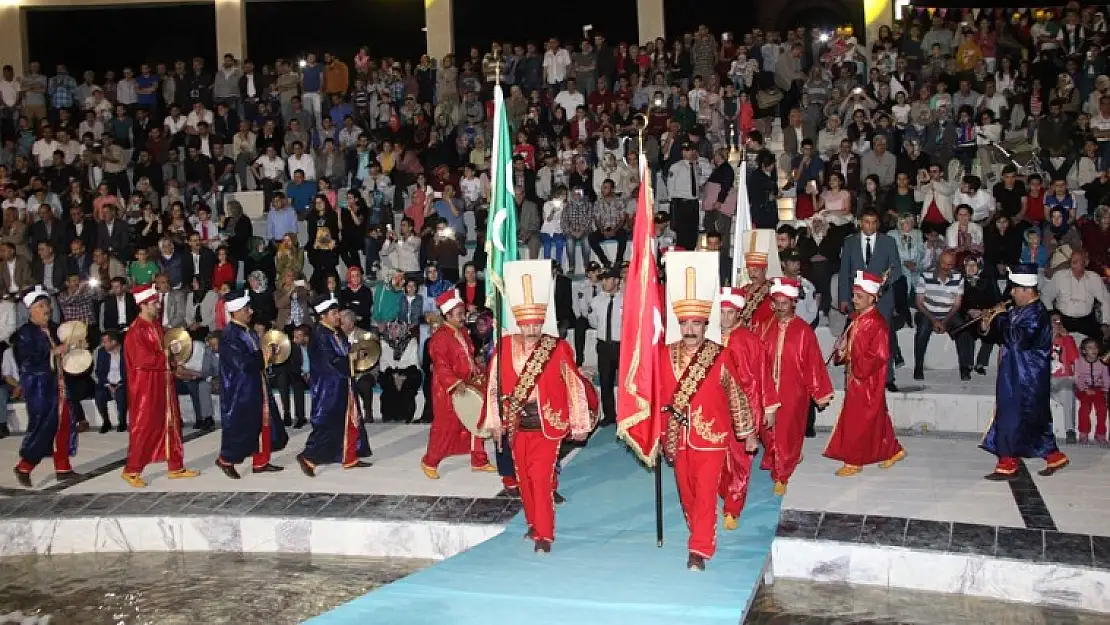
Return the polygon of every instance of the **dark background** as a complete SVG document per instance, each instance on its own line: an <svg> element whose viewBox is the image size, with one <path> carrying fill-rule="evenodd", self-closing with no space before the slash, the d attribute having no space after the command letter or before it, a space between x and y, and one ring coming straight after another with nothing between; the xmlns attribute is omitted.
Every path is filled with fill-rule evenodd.
<svg viewBox="0 0 1110 625"><path fill-rule="evenodd" d="M216 57L215 10L211 4L143 8L69 9L39 9L27 11L30 59L40 61L49 76L58 62L66 62L72 75L78 76L85 69L118 71L127 64L137 71L139 62L157 63L203 56L212 68ZM423 3L409 0L297 0L291 1L251 1L247 6L248 53L258 64L269 64L277 57L297 58L307 51L332 51L349 63L359 46L366 45L374 57L416 58L426 50ZM454 0L454 29L456 50L465 55L472 44L485 52L491 40L541 42L554 35L564 39L582 37L582 26L589 23L612 43L636 41L636 0L557 0L553 3L525 2L518 0ZM694 30L698 24L708 24L712 32L745 32L754 26L755 3L670 0L665 4L665 18L670 39ZM800 14L803 23L827 21L831 18L819 10Z"/></svg>

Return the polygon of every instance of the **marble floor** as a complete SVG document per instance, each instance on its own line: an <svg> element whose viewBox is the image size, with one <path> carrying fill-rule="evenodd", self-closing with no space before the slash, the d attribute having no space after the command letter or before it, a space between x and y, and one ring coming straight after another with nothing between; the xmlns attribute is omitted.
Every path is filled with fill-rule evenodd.
<svg viewBox="0 0 1110 625"><path fill-rule="evenodd" d="M981 478L993 468L993 457L977 447L978 439L911 436L901 438L908 457L890 470L869 467L855 477L841 478L832 474L840 464L821 455L829 435L820 432L818 437L806 440L804 448L805 459L794 474L783 503L783 509L818 511L857 515L884 516L1023 528L1028 526L1027 493L1033 489L1016 489L1009 483L988 481ZM1044 478L1036 475L1040 460L1027 461L1036 488L1058 530L1064 532L1110 536L1110 527L1104 520L1110 516L1110 490L1105 486L1110 476L1110 450L1094 447L1068 446L1065 450L1073 461L1068 468L1052 477Z"/></svg>
<svg viewBox="0 0 1110 625"><path fill-rule="evenodd" d="M427 445L428 425L374 424L369 427L374 467L345 471L337 465L321 466L315 478L305 477L296 466L295 455L303 449L310 429L290 430L291 439L286 449L274 455L274 463L287 468L279 473L252 475L246 465L240 466L241 480L229 480L214 465L220 441L218 432L197 437L185 444L186 465L203 471L198 478L186 480L168 480L164 464L152 465L147 471L148 491L213 492L272 491L400 495L452 496L478 498L493 497L503 488L497 474L471 472L468 456L449 458L440 465L440 480L428 480L420 470L420 461ZM135 492L119 476L127 445L127 435L113 432L108 434L88 433L81 436L81 447L75 463L77 472L102 474L65 489L65 493ZM48 489L56 484L48 461L33 474L36 489ZM0 441L0 458L15 460L21 438L10 437ZM17 487L11 471L0 470L0 489Z"/></svg>

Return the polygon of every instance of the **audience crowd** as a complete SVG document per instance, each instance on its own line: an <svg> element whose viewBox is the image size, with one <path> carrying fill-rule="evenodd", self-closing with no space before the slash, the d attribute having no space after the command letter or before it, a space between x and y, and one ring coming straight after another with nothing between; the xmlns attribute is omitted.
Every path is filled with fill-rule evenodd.
<svg viewBox="0 0 1110 625"><path fill-rule="evenodd" d="M482 350L492 334L483 281L493 91L503 89L511 131L519 242L524 255L556 260L558 317L582 359L587 327L611 343L620 333L599 310L617 300L642 171L651 172L658 206L653 224L659 245L720 250L723 283L732 281L731 240L741 170L755 228L776 229L783 270L806 278L807 321L836 323L848 309L842 290L857 255L871 265L872 237L881 237L902 277L893 281L892 325L915 327L914 378L923 378L927 346L1004 298L998 286L1016 262L1034 262L1043 269L1042 297L1058 317L1060 337L1078 336L1083 345L1058 348L1060 385L1100 416L1095 437L1105 442L1106 373L1089 373L1082 361L1103 353L1110 235L1110 85L1104 9L1073 4L1059 10L911 10L865 46L846 28L712 34L705 25L673 41L611 42L595 31L580 41L498 42L441 59L373 57L366 48L347 61L328 53L261 64L227 55L212 69L201 58L72 76L65 67L4 67L0 87L0 184L2 194L0 339L27 317L16 295L37 283L56 295L58 321L85 320L100 347L91 372L66 377L72 404L93 396L108 428L106 405L121 396L120 337L136 314L129 288L154 282L164 299L163 325L187 328L197 343L193 359L178 371L181 393L191 396L198 428L214 428L212 401L218 334L228 321L219 295L241 283L250 289L255 325L286 331L297 349L274 373L287 423L304 425L310 296L329 291L344 305L344 330L372 330L383 344L381 363L355 386L366 405L380 386L383 420L417 421L415 395L429 383L424 343L438 319L433 299L445 289L457 288L466 302L471 333ZM992 350L970 332L953 332L962 378L986 372ZM11 350L3 359L1 399L20 397ZM263 215L245 214L243 194L260 193ZM1091 420L1076 422L1074 408L1067 429L1086 439ZM742 149L746 167L738 171L728 158ZM606 373L602 385L610 396L616 377ZM1101 388L1101 404L1087 396Z"/></svg>

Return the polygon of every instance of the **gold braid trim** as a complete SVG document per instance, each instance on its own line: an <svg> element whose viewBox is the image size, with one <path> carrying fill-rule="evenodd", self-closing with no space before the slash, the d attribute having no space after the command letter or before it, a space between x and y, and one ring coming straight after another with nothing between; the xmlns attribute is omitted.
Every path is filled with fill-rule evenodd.
<svg viewBox="0 0 1110 625"><path fill-rule="evenodd" d="M757 309L769 292L769 283L765 279L758 288L751 291L745 298L745 304L739 315L740 324L750 328L753 316Z"/></svg>
<svg viewBox="0 0 1110 625"><path fill-rule="evenodd" d="M755 430L755 419L752 414L749 399L735 379L725 368L721 370L721 384L727 399L734 433L737 438L744 438L752 434Z"/></svg>
<svg viewBox="0 0 1110 625"><path fill-rule="evenodd" d="M705 340L684 368L682 364L683 349L681 343L670 346L672 366L675 370L683 369L678 381L678 388L670 404L671 409L666 431L664 451L668 459L673 462L678 449L682 428L687 425L687 411L692 398L706 378L722 349L718 344Z"/></svg>
<svg viewBox="0 0 1110 625"><path fill-rule="evenodd" d="M557 344L557 339L548 335L543 335L523 366L513 391L501 399L505 404L509 418L505 425L505 430L511 440L514 437L522 409L536 387L539 377L549 362Z"/></svg>

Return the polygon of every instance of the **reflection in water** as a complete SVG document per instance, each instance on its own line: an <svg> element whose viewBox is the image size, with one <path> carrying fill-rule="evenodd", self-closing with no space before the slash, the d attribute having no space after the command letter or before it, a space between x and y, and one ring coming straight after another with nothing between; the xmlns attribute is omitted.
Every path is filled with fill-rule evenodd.
<svg viewBox="0 0 1110 625"><path fill-rule="evenodd" d="M280 625L295 624L431 564L430 561L408 559L219 554L137 553L11 557L0 559L0 616L20 610L26 615L48 615L50 625L186 625L226 623Z"/></svg>
<svg viewBox="0 0 1110 625"><path fill-rule="evenodd" d="M764 586L756 596L745 625L1072 625L1105 625L1110 622L1110 615L1005 602L959 595L909 591L882 587L823 584L792 580L776 580L773 586Z"/></svg>

